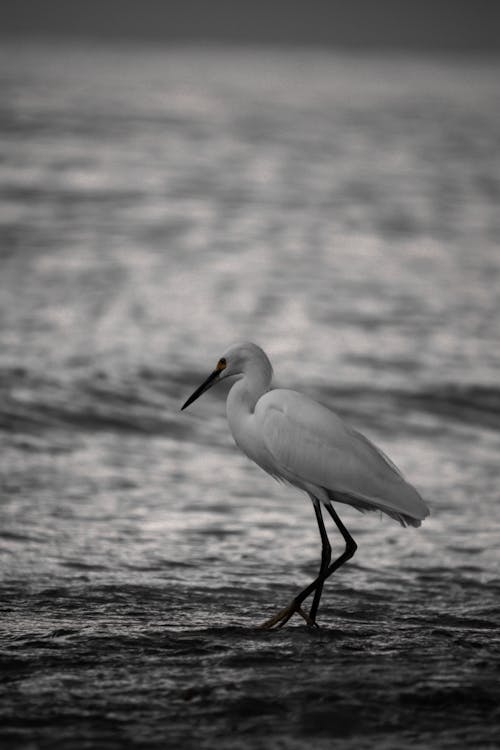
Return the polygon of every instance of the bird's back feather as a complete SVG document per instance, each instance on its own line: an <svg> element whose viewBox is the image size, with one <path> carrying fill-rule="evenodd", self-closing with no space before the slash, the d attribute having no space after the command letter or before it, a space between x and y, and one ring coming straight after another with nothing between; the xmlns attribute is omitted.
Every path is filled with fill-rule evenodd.
<svg viewBox="0 0 500 750"><path fill-rule="evenodd" d="M256 405L255 414L271 462L275 465L276 473L293 484L306 489L312 485L323 489L329 498L347 503L362 511L379 509L402 523L417 526L429 513L427 506L414 488L406 482L397 468L376 446L360 433L350 428L331 410L306 396L291 390L277 389L264 394Z"/></svg>

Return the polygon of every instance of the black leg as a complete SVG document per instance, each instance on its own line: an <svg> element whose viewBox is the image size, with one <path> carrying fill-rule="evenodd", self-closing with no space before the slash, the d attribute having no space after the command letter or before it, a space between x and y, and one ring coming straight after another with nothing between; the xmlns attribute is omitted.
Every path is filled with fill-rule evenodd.
<svg viewBox="0 0 500 750"><path fill-rule="evenodd" d="M303 602L313 591L320 590L320 594L314 597L313 605L317 598L318 605L325 580L353 556L357 548L357 544L346 529L336 512L331 505L325 505L326 509L333 519L344 539L346 546L344 552L332 563L327 566L325 571L323 568L323 557L319 576L308 586L294 598L290 605L286 607L264 623L260 627L267 629L274 627L276 624L279 629L284 626L295 612L298 612L306 621L310 626L315 624L314 619L302 611L301 606ZM321 516L321 522L320 531L323 541L322 525L324 531L324 524ZM311 609L312 614L316 613Z"/></svg>
<svg viewBox="0 0 500 750"><path fill-rule="evenodd" d="M318 586L323 586L324 582L333 572L339 568L353 556L357 549L356 543L345 527L334 509L331 505L327 505L326 508L336 524L344 539L346 544L345 552L332 563L328 567L325 573L317 578L305 589L293 600L298 608L302 603L312 592L316 590Z"/></svg>
<svg viewBox="0 0 500 750"><path fill-rule="evenodd" d="M315 590L313 602L309 614L310 620L315 624L316 617L322 593L325 576L326 572L331 561L331 548L324 524L321 510L321 506L317 499L313 497L313 504L315 512L322 543L321 565L318 577L318 584Z"/></svg>
<svg viewBox="0 0 500 750"><path fill-rule="evenodd" d="M345 527L332 505L325 506L341 533L346 543L346 547L345 551L341 557L347 556L344 562L352 557L355 553L357 549L357 544ZM333 570L329 570L327 577L341 565L337 565ZM336 564L334 562L331 567Z"/></svg>

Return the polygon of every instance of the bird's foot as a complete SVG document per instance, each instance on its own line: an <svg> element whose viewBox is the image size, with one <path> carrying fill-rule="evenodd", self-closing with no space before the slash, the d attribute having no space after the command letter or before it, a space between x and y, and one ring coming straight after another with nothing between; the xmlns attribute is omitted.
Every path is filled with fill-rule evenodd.
<svg viewBox="0 0 500 750"><path fill-rule="evenodd" d="M295 600L293 600L290 605L281 610L272 617L257 627L260 629L271 629L276 626L279 628L283 627L295 613L298 613L305 621L309 627L318 627L318 626L301 607L299 603Z"/></svg>

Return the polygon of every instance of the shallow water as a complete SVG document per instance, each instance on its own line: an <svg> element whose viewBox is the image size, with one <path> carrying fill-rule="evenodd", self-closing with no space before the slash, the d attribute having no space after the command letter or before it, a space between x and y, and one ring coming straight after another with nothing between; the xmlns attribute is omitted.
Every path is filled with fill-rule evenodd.
<svg viewBox="0 0 500 750"><path fill-rule="evenodd" d="M1 632L1 736L5 746L44 747L214 747L329 747L336 738L346 747L494 747L500 728L499 490L500 412L498 325L500 306L499 200L500 100L497 63L352 57L309 52L71 47L28 44L1 50L0 297ZM305 391L333 408L382 447L428 500L432 515L419 529L402 529L389 519L337 508L358 543L358 554L325 588L317 632L293 620L285 630L268 633L254 629L314 576L320 561L317 531L309 500L275 483L237 452L226 427L222 392L213 391L182 415L178 409L231 341L255 339L272 357L278 383ZM342 546L331 528L334 549Z"/></svg>

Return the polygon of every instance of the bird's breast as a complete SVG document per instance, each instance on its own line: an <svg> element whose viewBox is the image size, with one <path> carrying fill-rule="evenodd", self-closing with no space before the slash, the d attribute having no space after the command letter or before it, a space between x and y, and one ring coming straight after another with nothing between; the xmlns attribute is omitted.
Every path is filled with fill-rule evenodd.
<svg viewBox="0 0 500 750"><path fill-rule="evenodd" d="M244 454L258 465L265 471L274 475L275 474L269 454L258 428L256 417L254 413L240 411L236 412L228 408L227 416L230 429L236 444Z"/></svg>

